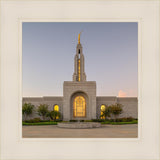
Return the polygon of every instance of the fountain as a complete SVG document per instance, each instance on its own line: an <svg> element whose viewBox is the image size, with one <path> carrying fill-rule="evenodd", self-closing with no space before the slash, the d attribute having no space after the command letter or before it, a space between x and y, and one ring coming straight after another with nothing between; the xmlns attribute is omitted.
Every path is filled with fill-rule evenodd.
<svg viewBox="0 0 160 160"><path fill-rule="evenodd" d="M58 123L58 127L63 128L78 129L82 129L93 128L97 128L101 127L101 123L95 122L80 122L78 119L78 122L62 122Z"/></svg>

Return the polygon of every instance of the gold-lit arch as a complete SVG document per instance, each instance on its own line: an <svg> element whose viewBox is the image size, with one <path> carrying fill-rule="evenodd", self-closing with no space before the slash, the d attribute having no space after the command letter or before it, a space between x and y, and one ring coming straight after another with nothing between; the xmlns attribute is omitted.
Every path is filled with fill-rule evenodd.
<svg viewBox="0 0 160 160"><path fill-rule="evenodd" d="M59 111L59 106L57 105L55 105L54 108L55 111Z"/></svg>
<svg viewBox="0 0 160 160"><path fill-rule="evenodd" d="M84 97L82 96L77 96L74 98L73 105L73 116L76 117L86 117L86 101Z"/></svg>
<svg viewBox="0 0 160 160"><path fill-rule="evenodd" d="M80 74L81 76L80 69L81 71L80 64L81 66L80 62L80 58L78 61L78 81L82 80L79 78L81 77Z"/></svg>
<svg viewBox="0 0 160 160"><path fill-rule="evenodd" d="M59 113L59 106L57 105L54 106L54 111L58 111ZM57 116L56 119L59 119L59 116Z"/></svg>
<svg viewBox="0 0 160 160"><path fill-rule="evenodd" d="M101 119L105 119L105 116L102 116L103 115L103 111L105 111L106 106L105 105L101 105L101 115Z"/></svg>

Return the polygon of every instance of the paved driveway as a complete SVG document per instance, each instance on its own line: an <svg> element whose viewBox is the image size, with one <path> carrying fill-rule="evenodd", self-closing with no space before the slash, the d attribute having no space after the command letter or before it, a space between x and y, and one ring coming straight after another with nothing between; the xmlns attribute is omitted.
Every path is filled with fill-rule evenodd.
<svg viewBox="0 0 160 160"><path fill-rule="evenodd" d="M138 136L138 125L136 124L131 124L129 125L102 125L102 127L101 128L83 129L71 129L59 128L58 126L54 125L35 126L23 126L22 131L23 138L137 138Z"/></svg>

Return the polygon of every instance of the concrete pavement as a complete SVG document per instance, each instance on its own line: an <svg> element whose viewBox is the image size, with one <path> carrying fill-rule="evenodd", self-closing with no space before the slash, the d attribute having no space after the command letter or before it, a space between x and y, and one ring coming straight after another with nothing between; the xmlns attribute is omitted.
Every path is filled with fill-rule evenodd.
<svg viewBox="0 0 160 160"><path fill-rule="evenodd" d="M117 125L110 125L106 124L101 127L102 128L83 129L74 129L58 128L58 126L57 125L53 125L35 126L23 126L22 130L22 134L23 138L137 138L138 136L138 126L137 124Z"/></svg>

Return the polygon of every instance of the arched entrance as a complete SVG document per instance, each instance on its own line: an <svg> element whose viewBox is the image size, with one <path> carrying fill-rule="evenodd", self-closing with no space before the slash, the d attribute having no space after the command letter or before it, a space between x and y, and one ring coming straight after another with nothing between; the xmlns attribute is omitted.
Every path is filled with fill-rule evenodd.
<svg viewBox="0 0 160 160"><path fill-rule="evenodd" d="M81 96L83 95L79 95L75 97L73 101L73 117L75 118L82 117L86 117L86 101L85 97Z"/></svg>

